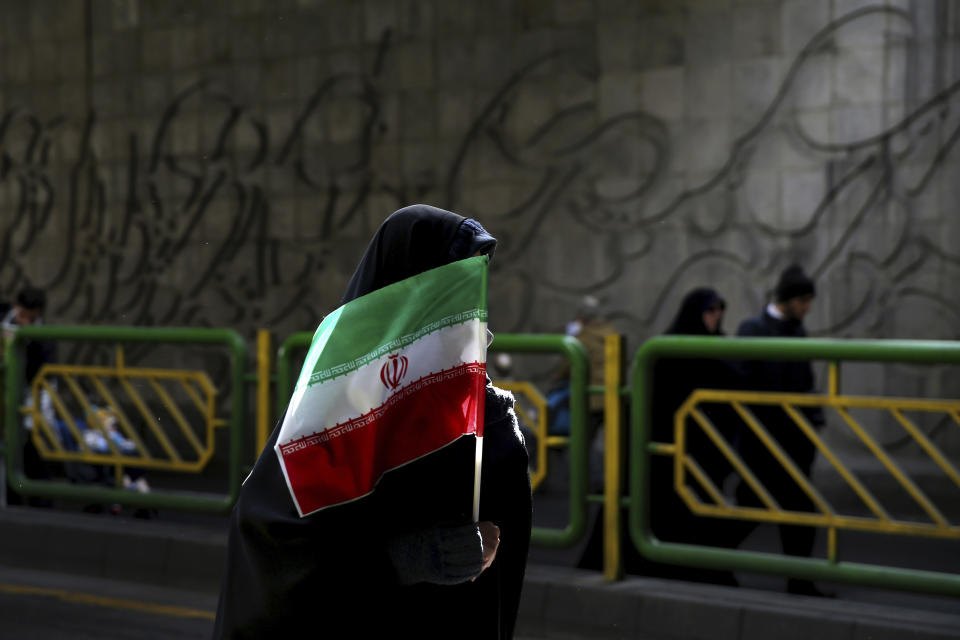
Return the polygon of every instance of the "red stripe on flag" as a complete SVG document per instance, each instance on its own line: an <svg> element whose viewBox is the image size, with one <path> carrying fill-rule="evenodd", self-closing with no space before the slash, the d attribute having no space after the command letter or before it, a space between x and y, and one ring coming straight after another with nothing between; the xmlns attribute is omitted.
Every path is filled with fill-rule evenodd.
<svg viewBox="0 0 960 640"><path fill-rule="evenodd" d="M474 433L482 437L486 381L484 363L469 363L425 377L399 390L382 405L359 417L316 434L303 437L280 446L282 461L293 493L303 515L369 494L384 473L445 446L463 435Z"/></svg>

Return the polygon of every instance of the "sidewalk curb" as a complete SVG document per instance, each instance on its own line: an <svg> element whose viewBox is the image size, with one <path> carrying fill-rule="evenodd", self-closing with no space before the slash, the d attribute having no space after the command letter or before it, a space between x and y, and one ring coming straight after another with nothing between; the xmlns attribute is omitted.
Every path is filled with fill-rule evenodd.
<svg viewBox="0 0 960 640"><path fill-rule="evenodd" d="M219 591L226 546L226 532L198 528L173 522L142 520L104 515L74 514L43 509L8 508L0 510L0 566L63 573L215 593Z"/></svg>
<svg viewBox="0 0 960 640"><path fill-rule="evenodd" d="M957 614L869 603L795 596L777 592L633 577L617 582L607 582L596 572L531 563L527 570L517 629L517 636L535 638L574 638L668 640L809 640L960 640L960 600ZM161 590L178 590L214 602L219 591L226 546L226 520L199 526L183 522L148 520L25 508L0 509L0 573L11 576L60 576L59 580L72 580L69 576L93 578L92 584L133 584ZM70 582L79 590L84 588L84 579Z"/></svg>
<svg viewBox="0 0 960 640"><path fill-rule="evenodd" d="M575 638L667 640L769 640L816 639L821 640L943 640L960 638L960 615L864 603L799 596L742 588L733 588L648 578L632 578L610 583L594 572L550 566L528 565L518 627L519 635L546 638Z"/></svg>

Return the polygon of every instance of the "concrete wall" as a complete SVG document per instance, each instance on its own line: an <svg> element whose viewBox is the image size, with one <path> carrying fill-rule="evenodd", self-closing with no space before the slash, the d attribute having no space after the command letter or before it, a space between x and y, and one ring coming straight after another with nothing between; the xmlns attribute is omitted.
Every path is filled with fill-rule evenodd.
<svg viewBox="0 0 960 640"><path fill-rule="evenodd" d="M686 289L714 285L728 300L727 330L760 308L780 269L796 260L817 278L819 294L807 326L821 336L960 339L957 284L960 271L958 140L960 133L960 7L946 0L513 0L210 0L2 0L0 99L0 290L7 297L28 281L50 290L50 318L56 322L230 326L247 333L264 326L281 335L312 328L335 305L369 237L386 214L407 203L427 202L478 218L501 240L492 275L491 326L496 331L557 331L586 292L599 295L632 348L667 325ZM946 370L888 368L844 381L860 391L957 395L960 379ZM937 436L946 447L960 449L960 431L939 425Z"/></svg>

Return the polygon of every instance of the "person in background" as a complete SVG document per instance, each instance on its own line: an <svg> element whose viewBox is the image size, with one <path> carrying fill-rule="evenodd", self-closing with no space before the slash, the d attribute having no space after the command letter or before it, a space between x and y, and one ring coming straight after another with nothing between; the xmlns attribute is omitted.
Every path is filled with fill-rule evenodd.
<svg viewBox="0 0 960 640"><path fill-rule="evenodd" d="M14 303L0 303L0 323L5 341L11 339L18 328L24 326L39 326L43 324L43 317L46 306L46 296L43 290L32 287L26 287L18 293ZM43 365L54 361L55 355L55 348L51 342L32 340L25 345L25 385L30 385Z"/></svg>
<svg viewBox="0 0 960 640"><path fill-rule="evenodd" d="M586 350L590 361L590 376L589 385L603 385L605 370L605 341L607 335L618 333L617 329L610 323L606 321L602 313L600 300L596 296L588 295L581 299L575 319L566 325L566 334L575 337L582 343ZM591 422L601 422L604 405L604 397L600 394L591 394L589 404L589 410L591 414Z"/></svg>
<svg viewBox="0 0 960 640"><path fill-rule="evenodd" d="M19 292L13 303L0 303L0 328L5 342L9 341L20 327L42 325L46 304L46 296L43 290L28 286ZM33 396L31 387L38 373L44 365L55 361L55 348L52 342L37 340L29 340L24 347L25 362L22 389L25 404L32 406ZM23 470L28 479L47 479L51 476L47 464L39 454L32 440L33 416L27 415L24 419ZM54 418L54 412L50 396L45 390L39 394L41 415L52 425ZM7 487L6 499L8 504L20 505L24 503L24 498ZM39 498L30 498L27 503L33 506L50 506L50 501Z"/></svg>
<svg viewBox="0 0 960 640"><path fill-rule="evenodd" d="M776 285L774 298L759 315L742 321L737 336L756 337L803 338L807 336L803 323L815 296L814 281L797 265L791 265L782 272ZM786 511L814 511L814 503L750 429L744 429L740 448L741 456L760 482ZM746 389L775 392L808 393L815 391L814 375L810 363L805 361L776 362L770 361L750 361L743 363ZM790 457L803 474L810 477L816 451L815 446L783 409L775 406L750 406L751 412ZM783 551L789 555L810 556L814 545L816 530L811 527L780 525L780 535ZM787 588L790 593L820 596L824 595L811 581L789 578ZM737 490L738 502L743 505L762 506L759 497L742 481ZM826 423L820 407L804 407L799 410L814 428L819 429Z"/></svg>
<svg viewBox="0 0 960 640"><path fill-rule="evenodd" d="M745 535L743 523L722 519L707 519L694 515L674 488L674 457L652 456L650 478L650 524L655 536L662 541L735 548ZM696 389L736 389L741 386L739 370L733 364L720 360L705 358L664 358L655 363L653 376L651 438L654 442L675 443L675 413ZM726 306L725 300L712 288L700 287L687 293L665 335L713 337L723 336L722 324ZM733 467L696 421L688 417L685 427L685 456L695 461L721 494L726 480L733 472ZM731 572L651 564L642 571L649 575L735 586L739 584ZM741 422L729 405L700 403L698 407L729 445L735 448ZM686 484L700 501L711 504L713 500L688 471Z"/></svg>
<svg viewBox="0 0 960 640"><path fill-rule="evenodd" d="M650 524L655 537L666 542L734 548L744 537L741 523L696 517L674 490L674 457L650 456ZM666 358L658 361L654 366L651 413L652 442L674 443L674 414L695 389L738 388L739 372L727 362L702 358ZM697 287L686 295L665 334L691 336L721 336L725 302L714 289ZM621 519L623 569L630 574L734 586L738 585L733 573L657 563L643 558L629 541L626 518ZM696 462L721 492L732 467L695 421L687 419L685 454ZM738 428L738 419L726 406L700 405L701 409L731 446ZM580 568L601 569L603 560L603 523L598 519L579 563ZM687 484L705 502L713 501L687 474Z"/></svg>
<svg viewBox="0 0 960 640"><path fill-rule="evenodd" d="M619 333L617 329L605 319L600 300L591 294L581 298L574 320L566 324L565 333L579 340L587 352L590 366L590 376L586 384L592 386L603 386L605 379L605 343L607 335ZM603 394L591 393L588 397L587 443L589 447L589 482L591 491L602 491L603 481L604 434L603 426L605 401ZM569 363L565 360L555 376L559 383L548 396L548 406L557 418L555 426L551 430L552 434L569 435L570 425L569 398Z"/></svg>
<svg viewBox="0 0 960 640"><path fill-rule="evenodd" d="M674 442L674 414L695 389L738 388L739 371L725 361L702 358L666 358L658 361L654 368L652 403L652 440L658 442ZM664 335L709 336L723 336L722 322L726 306L725 302L714 289L697 287L686 295L676 316ZM732 469L720 452L696 423L691 419L686 426L686 453L694 458L715 484L722 487L723 481ZM705 412L727 441L733 444L736 434L736 421L719 407L706 405ZM670 463L664 478L672 486L672 459L663 457L654 457L654 467L659 462Z"/></svg>

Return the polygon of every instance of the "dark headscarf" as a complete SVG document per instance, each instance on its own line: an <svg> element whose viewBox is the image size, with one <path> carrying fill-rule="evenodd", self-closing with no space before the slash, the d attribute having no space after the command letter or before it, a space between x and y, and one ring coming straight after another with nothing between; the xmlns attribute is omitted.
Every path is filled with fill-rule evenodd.
<svg viewBox="0 0 960 640"><path fill-rule="evenodd" d="M476 221L433 206L418 204L400 209L389 216L381 225L373 237L348 285L341 303L343 304L368 293L425 271L480 253L492 255L498 242Z"/></svg>
<svg viewBox="0 0 960 640"><path fill-rule="evenodd" d="M704 287L694 289L685 296L678 312L666 333L677 335L720 335L722 332L719 325L715 333L709 332L703 322L703 313L714 305L718 304L725 307L725 302L714 289Z"/></svg>
<svg viewBox="0 0 960 640"><path fill-rule="evenodd" d="M776 302L785 302L794 298L809 295L815 295L815 286L813 280L805 274L802 268L798 265L791 265L784 270L781 274L775 289Z"/></svg>

